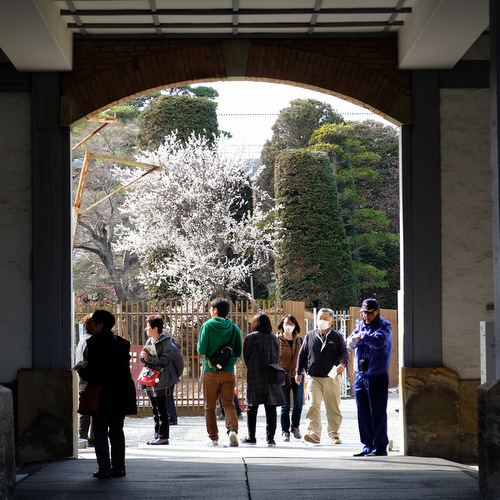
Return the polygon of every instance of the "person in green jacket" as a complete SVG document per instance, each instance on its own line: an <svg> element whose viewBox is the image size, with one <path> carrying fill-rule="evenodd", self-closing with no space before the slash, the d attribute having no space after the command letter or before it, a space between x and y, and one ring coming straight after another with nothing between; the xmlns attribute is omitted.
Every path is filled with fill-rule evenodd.
<svg viewBox="0 0 500 500"><path fill-rule="evenodd" d="M216 406L219 395L225 412L225 420L230 446L238 446L238 419L234 403L235 378L234 371L235 363L242 353L242 343L240 330L227 316L229 312L229 302L223 298L217 298L211 301L210 311L211 319L204 323L201 328L197 347L198 353L205 356L203 383L205 415L207 431L209 436L211 445L218 446L218 430L216 414ZM212 355L231 342L232 355L226 366L220 371L210 363L209 359Z"/></svg>

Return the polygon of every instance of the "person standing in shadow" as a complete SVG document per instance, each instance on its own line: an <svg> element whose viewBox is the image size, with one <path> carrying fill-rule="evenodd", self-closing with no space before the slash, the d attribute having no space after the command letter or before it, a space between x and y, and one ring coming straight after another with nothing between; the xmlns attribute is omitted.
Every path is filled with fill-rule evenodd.
<svg viewBox="0 0 500 500"><path fill-rule="evenodd" d="M98 469L92 476L100 479L125 476L125 439L123 428L125 415L137 414L135 385L132 379L130 369L130 342L114 334L112 330L115 323L115 317L107 310L95 310L89 322L89 330L92 335L87 341L87 348L85 360L88 364L77 371L82 379L87 381L89 386L101 386L98 414L92 417L94 432L94 447L97 459ZM111 460L108 441L111 445Z"/></svg>

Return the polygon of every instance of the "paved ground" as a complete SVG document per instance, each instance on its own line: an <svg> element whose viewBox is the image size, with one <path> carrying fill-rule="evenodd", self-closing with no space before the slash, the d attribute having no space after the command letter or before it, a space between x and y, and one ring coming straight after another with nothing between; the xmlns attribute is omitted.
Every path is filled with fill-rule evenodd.
<svg viewBox="0 0 500 500"><path fill-rule="evenodd" d="M393 443L393 448L388 457L374 457L356 458L351 455L361 449L358 436L354 400L343 400L341 406L344 418L341 430L342 445L332 445L326 437L319 445L312 445L295 439L285 444L277 434L277 448L268 448L265 442L265 419L263 411L258 416L257 446L241 445L237 448L230 448L225 437L223 422L218 422L221 435L219 448L208 446L203 417L179 417L179 425L171 427L170 446L149 446L144 443L152 437L153 419L126 418L127 459L127 477L99 480L91 478L96 466L93 449L81 449L77 460L71 459L31 465L18 470L17 498L43 500L103 498L125 500L129 498L152 499L201 499L211 498L259 500L264 499L276 500L293 498L318 500L339 498L368 499L478 499L477 468L434 458L409 457L399 454L399 419L397 395L391 394L389 401L389 438ZM240 438L246 436L246 419L240 422Z"/></svg>

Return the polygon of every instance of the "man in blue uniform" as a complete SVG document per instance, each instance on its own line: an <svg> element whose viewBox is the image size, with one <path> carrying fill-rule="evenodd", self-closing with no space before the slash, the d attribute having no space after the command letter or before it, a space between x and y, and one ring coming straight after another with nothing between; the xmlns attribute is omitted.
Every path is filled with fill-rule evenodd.
<svg viewBox="0 0 500 500"><path fill-rule="evenodd" d="M347 344L350 351L356 349L354 365L354 370L356 374L354 387L357 409L360 439L364 446L363 450L353 456L383 456L387 455L388 438L387 433L387 407L389 378L388 373L391 359L392 339L392 330L390 322L380 316L380 306L376 299L371 298L363 301L361 311L362 319L347 340Z"/></svg>

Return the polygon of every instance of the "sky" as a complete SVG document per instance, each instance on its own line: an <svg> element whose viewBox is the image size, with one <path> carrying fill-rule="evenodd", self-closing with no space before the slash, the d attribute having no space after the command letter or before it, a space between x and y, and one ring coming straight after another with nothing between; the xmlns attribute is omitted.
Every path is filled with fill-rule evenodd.
<svg viewBox="0 0 500 500"><path fill-rule="evenodd" d="M195 85L212 87L218 91L219 97L215 100L218 104L217 112L219 129L229 132L234 136L227 141L227 147L230 152L239 152L245 157L259 158L263 144L272 137L272 127L282 109L288 107L290 102L295 99L315 99L329 104L348 120L361 120L374 119L388 125L392 125L379 116L372 113L368 110L338 98L323 93L288 85L248 81L226 82L211 82Z"/></svg>

